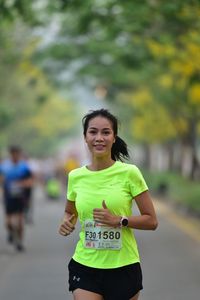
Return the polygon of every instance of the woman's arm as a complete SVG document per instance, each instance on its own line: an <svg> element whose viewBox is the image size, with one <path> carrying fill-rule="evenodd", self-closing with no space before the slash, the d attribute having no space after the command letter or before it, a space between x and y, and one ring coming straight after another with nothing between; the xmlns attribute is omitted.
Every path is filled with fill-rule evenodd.
<svg viewBox="0 0 200 300"><path fill-rule="evenodd" d="M64 216L59 228L59 233L64 236L69 235L75 229L75 225L77 220L78 214L75 206L75 202L67 200L65 208L65 211Z"/></svg>
<svg viewBox="0 0 200 300"><path fill-rule="evenodd" d="M141 215L139 216L134 216L128 217L128 227L145 230L154 230L157 228L158 224L158 223L154 207L150 195L148 191L146 191L140 194L135 197L135 201L137 205Z"/></svg>
<svg viewBox="0 0 200 300"><path fill-rule="evenodd" d="M128 227L137 229L148 230L154 230L157 228L158 224L156 215L152 201L150 195L148 191L145 191L135 197L135 200L141 215L139 216L129 216L128 219ZM100 209L98 208L93 210L93 212L94 220L103 224L106 224L110 226L116 227L120 225L120 221L122 216L117 216L112 214L106 206L106 204L104 200L102 203L102 208Z"/></svg>

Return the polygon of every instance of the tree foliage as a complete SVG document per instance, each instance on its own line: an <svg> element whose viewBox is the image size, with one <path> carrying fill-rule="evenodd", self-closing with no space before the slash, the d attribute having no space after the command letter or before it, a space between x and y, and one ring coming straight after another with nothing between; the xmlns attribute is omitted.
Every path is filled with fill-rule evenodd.
<svg viewBox="0 0 200 300"><path fill-rule="evenodd" d="M0 0L0 20L2 20L9 22L16 22L14 21L18 18L22 18L21 19L29 24L35 24L36 20L36 15L35 17L33 6L33 2L29 0Z"/></svg>
<svg viewBox="0 0 200 300"><path fill-rule="evenodd" d="M59 1L60 6L56 8L53 3L50 8L61 10L59 24L60 29L54 42L47 47L43 53L38 53L41 58L52 59L56 62L65 62L59 65L60 72L64 71L63 66L73 67L74 61L78 62L76 69L76 74L83 77L86 83L94 87L98 86L106 88L108 101L123 102L121 94L126 94L126 99L134 99L126 103L130 111L129 116L130 132L133 128L138 139L150 143L158 143L170 141L177 139L191 147L194 162L198 161L196 150L200 117L199 89L200 75L199 65L200 41L199 35L200 25L200 3L196 0L190 1L186 0L168 1L155 0L137 1L121 1L111 0L105 1L95 0L81 1L77 0L73 1ZM142 103L140 97L147 91L151 99L150 103ZM146 135L147 128L150 133ZM47 72L51 72L50 66ZM161 128L166 128L162 132Z"/></svg>
<svg viewBox="0 0 200 300"><path fill-rule="evenodd" d="M14 143L19 144L32 155L49 155L64 140L74 131L76 115L73 113L75 108L66 96L61 97L39 67L34 65L31 60L32 55L38 42L31 34L31 30L25 26L26 25L17 19L12 22L2 22L2 26L0 34L1 47L0 52L0 73L1 77L0 88L1 99L0 104L0 123L1 127L0 138L1 153L10 144Z"/></svg>
<svg viewBox="0 0 200 300"><path fill-rule="evenodd" d="M200 25L200 2L196 0L179 0L175 1L159 0L128 1L104 0L60 0L56 1L44 1L42 8L37 15L37 19L43 27L45 22L45 32L48 37L44 42L39 44L33 61L41 66L48 79L57 83L59 87L68 82L77 84L81 82L94 89L101 89L107 92L106 100L113 104L117 103L117 108L122 108L122 115L126 112L126 123L128 127L129 136L145 143L174 143L178 141L188 145L192 152L193 160L197 162L197 142L199 137L200 109L200 39L199 35ZM20 1L12 1L11 12L22 16L26 15L26 10L22 11L15 5L24 2ZM10 120L11 114L7 107L2 107L1 112L4 124ZM46 94L45 92L38 95L37 101L45 104ZM37 6L27 1L25 6L33 12ZM30 78L29 88L35 90L35 79ZM11 58L15 60L14 51L11 51ZM5 43L5 49L12 49ZM2 11L6 17L5 7Z"/></svg>

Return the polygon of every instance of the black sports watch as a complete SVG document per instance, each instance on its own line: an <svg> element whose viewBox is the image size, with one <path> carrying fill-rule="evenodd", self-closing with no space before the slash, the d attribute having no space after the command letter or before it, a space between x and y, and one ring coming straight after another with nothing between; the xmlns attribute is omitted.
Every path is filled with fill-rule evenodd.
<svg viewBox="0 0 200 300"><path fill-rule="evenodd" d="M127 227L128 225L128 217L124 216L122 216L120 220L120 227Z"/></svg>

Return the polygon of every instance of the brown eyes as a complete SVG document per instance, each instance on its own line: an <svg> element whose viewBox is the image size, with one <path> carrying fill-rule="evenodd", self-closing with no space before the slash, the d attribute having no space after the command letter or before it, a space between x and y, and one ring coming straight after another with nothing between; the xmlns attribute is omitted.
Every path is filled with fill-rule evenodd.
<svg viewBox="0 0 200 300"><path fill-rule="evenodd" d="M97 133L96 132L96 131L91 130L93 131L88 131L88 133L93 134Z"/></svg>
<svg viewBox="0 0 200 300"><path fill-rule="evenodd" d="M108 135L112 133L109 131L105 131L101 133L104 135ZM91 133L89 134L96 134L99 132L92 130L87 132Z"/></svg>

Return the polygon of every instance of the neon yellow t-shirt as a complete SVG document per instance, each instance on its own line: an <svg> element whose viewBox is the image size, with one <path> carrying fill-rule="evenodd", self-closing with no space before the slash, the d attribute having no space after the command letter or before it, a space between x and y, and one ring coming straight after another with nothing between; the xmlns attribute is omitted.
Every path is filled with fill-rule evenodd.
<svg viewBox="0 0 200 300"><path fill-rule="evenodd" d="M147 190L149 190L140 171L135 165L128 164L117 161L111 167L97 171L90 171L86 166L73 170L69 173L67 198L71 201L75 201L75 205L77 210L81 226L80 238L77 244L73 258L76 261L86 266L97 268L115 268L135 263L140 261L137 245L133 232L133 229L127 227L121 229L121 237L122 247L116 250L110 249L103 249L85 248L85 220L93 220L93 208L102 208L102 201L104 200L109 210L114 214L118 216L132 216L132 201L134 197Z"/></svg>

